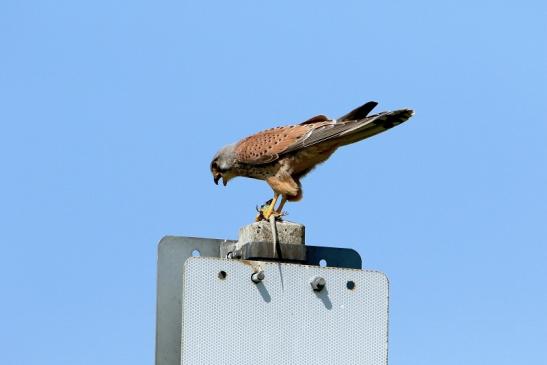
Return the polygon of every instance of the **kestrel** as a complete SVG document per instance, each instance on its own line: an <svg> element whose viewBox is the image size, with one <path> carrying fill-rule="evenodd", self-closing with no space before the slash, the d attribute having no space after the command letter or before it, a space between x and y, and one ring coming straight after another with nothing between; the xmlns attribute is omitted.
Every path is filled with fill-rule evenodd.
<svg viewBox="0 0 547 365"><path fill-rule="evenodd" d="M325 162L339 147L354 143L383 132L408 120L415 113L410 109L404 109L379 113L374 115L368 115L378 103L371 101L337 119L330 119L323 115L319 115L299 124L271 128L224 147L213 157L210 167L216 185L222 177L224 186L234 177L242 176L266 181L273 190L274 197L257 217L257 220L266 219L273 215L277 217L282 214L282 209L286 201L299 201L302 197L301 179L319 164ZM279 208L274 209L280 194L282 198Z"/></svg>

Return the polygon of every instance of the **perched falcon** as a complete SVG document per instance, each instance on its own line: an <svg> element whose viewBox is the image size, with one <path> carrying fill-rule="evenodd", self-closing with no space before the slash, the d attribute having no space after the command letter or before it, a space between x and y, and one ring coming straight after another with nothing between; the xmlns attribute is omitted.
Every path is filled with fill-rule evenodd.
<svg viewBox="0 0 547 365"><path fill-rule="evenodd" d="M216 185L222 177L224 186L235 176L243 176L267 181L274 192L274 197L256 218L258 220L281 215L285 201L299 201L302 197L302 189L300 180L317 165L327 160L339 147L353 143L375 135L400 124L409 119L415 113L410 109L405 109L368 115L378 103L372 101L363 105L338 119L330 119L323 115L319 115L299 124L277 127L260 132L224 147L213 157L210 167ZM276 202L281 194L282 198L279 208L275 209Z"/></svg>

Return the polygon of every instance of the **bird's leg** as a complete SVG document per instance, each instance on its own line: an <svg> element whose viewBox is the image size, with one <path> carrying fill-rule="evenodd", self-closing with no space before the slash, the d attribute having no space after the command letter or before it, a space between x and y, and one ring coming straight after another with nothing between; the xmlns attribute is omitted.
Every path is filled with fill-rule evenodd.
<svg viewBox="0 0 547 365"><path fill-rule="evenodd" d="M264 208L264 207L259 210L259 213L255 219L257 222L263 219L264 219L268 220L270 216L274 213L274 209L275 205L277 202L279 195L278 193L274 193L274 196L271 202L268 206Z"/></svg>
<svg viewBox="0 0 547 365"><path fill-rule="evenodd" d="M266 209L263 214L266 219L267 220L274 211L275 206L277 202L279 195L278 193L274 193L274 198L273 198L271 203Z"/></svg>
<svg viewBox="0 0 547 365"><path fill-rule="evenodd" d="M282 210L284 206L287 201L287 199L285 195L283 195L282 198L281 202L275 213L279 216L281 216L283 214Z"/></svg>

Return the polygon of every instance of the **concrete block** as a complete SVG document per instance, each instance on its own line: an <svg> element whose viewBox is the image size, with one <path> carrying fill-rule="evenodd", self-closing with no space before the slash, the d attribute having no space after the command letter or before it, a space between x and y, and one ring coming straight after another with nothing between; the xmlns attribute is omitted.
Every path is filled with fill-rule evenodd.
<svg viewBox="0 0 547 365"><path fill-rule="evenodd" d="M260 221L248 225L241 228L239 234L239 239L236 245L236 248L240 248L243 244L251 242L272 242L273 238L271 229L271 225L269 221ZM305 244L305 226L301 224L285 221L277 221L276 225L278 242L284 244Z"/></svg>

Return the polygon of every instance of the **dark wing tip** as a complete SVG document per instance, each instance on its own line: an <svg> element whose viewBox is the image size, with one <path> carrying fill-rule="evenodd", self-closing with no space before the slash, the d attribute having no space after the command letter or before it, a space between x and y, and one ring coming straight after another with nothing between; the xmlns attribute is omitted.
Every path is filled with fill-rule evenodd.
<svg viewBox="0 0 547 365"><path fill-rule="evenodd" d="M338 119L339 121L352 120L358 120L366 118L368 115L378 104L376 101L370 101L355 109L343 116Z"/></svg>

